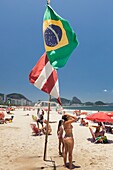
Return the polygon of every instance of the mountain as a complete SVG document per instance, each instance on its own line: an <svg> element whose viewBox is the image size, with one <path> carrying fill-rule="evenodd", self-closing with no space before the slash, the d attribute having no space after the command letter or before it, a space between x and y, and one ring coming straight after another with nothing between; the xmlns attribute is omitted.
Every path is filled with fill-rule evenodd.
<svg viewBox="0 0 113 170"><path fill-rule="evenodd" d="M96 100L95 105L107 105L101 101L97 101Z"/></svg>
<svg viewBox="0 0 113 170"><path fill-rule="evenodd" d="M7 95L8 98L17 99L24 99L28 101L31 101L24 96L24 95L16 93L12 93Z"/></svg>
<svg viewBox="0 0 113 170"><path fill-rule="evenodd" d="M78 104L82 104L82 103L77 97L73 97L72 100L67 99L65 98L61 98L62 105L69 105ZM56 102L58 101L54 98L52 98L51 101Z"/></svg>
<svg viewBox="0 0 113 170"><path fill-rule="evenodd" d="M94 105L94 103L92 102L85 102L84 105L89 106Z"/></svg>
<svg viewBox="0 0 113 170"><path fill-rule="evenodd" d="M60 98L62 103L62 105L69 105L70 104L70 100L64 98ZM53 98L52 97L51 101L58 103L57 99Z"/></svg>
<svg viewBox="0 0 113 170"><path fill-rule="evenodd" d="M62 105L63 105L67 106L65 105L69 106L72 105L70 106L74 105L73 106L78 104L81 105L89 106L102 105L109 105L109 103L105 103L101 101L98 101L94 102L94 103L89 101L89 102L82 103L81 100L76 97L73 97L72 100L67 99L63 98L61 98ZM52 98L51 101L53 101L57 102L58 101L54 98ZM111 102L110 105L113 105Z"/></svg>
<svg viewBox="0 0 113 170"><path fill-rule="evenodd" d="M61 98L62 105L68 106L73 105L73 106L78 104L87 106L102 105L113 105L113 103L105 103L101 101L91 102L90 101L82 103L82 101L76 97L75 96L70 100L71 99ZM24 99L28 101L29 102L31 102L31 100L27 99L24 95L17 93L10 93L12 94L8 94L7 93L6 98L19 99ZM4 94L0 93L0 104L3 104L4 102ZM56 102L58 103L56 99L54 98L52 98L51 101Z"/></svg>
<svg viewBox="0 0 113 170"><path fill-rule="evenodd" d="M81 100L76 97L73 97L71 101L70 102L71 105L76 104L82 104L82 102L80 101Z"/></svg>

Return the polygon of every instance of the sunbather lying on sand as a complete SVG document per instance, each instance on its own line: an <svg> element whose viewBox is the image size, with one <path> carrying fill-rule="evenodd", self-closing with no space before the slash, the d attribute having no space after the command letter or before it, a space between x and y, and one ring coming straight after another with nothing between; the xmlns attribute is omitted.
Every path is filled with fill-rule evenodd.
<svg viewBox="0 0 113 170"><path fill-rule="evenodd" d="M14 117L14 116L9 117L11 118L4 118L6 119L2 118L0 120L0 124L3 124L8 122L12 122L12 121Z"/></svg>
<svg viewBox="0 0 113 170"><path fill-rule="evenodd" d="M85 122L85 121L82 117L80 122L82 126L88 126L88 122Z"/></svg>
<svg viewBox="0 0 113 170"><path fill-rule="evenodd" d="M5 118L5 122L12 122L12 121L14 117L14 116L9 117L11 118Z"/></svg>

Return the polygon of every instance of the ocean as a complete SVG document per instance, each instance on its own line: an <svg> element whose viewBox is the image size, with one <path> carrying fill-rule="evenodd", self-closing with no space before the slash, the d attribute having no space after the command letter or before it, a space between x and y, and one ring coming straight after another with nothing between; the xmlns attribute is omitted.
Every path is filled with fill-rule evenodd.
<svg viewBox="0 0 113 170"><path fill-rule="evenodd" d="M107 106L109 105L105 106L79 106L75 107L71 106L63 106L64 109L73 110L86 110L90 111L88 110L93 111L113 111L113 106Z"/></svg>

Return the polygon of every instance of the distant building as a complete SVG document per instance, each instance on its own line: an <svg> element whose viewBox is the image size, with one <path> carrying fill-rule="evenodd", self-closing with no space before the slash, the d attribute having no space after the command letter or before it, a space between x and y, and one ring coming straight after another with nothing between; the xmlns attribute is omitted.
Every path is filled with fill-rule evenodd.
<svg viewBox="0 0 113 170"><path fill-rule="evenodd" d="M6 95L1 93L0 94L0 104L3 104L4 103L6 99Z"/></svg>
<svg viewBox="0 0 113 170"><path fill-rule="evenodd" d="M7 98L7 100L10 100L10 104L13 105L25 106L29 106L32 105L32 101L24 99L17 99Z"/></svg>
<svg viewBox="0 0 113 170"><path fill-rule="evenodd" d="M0 93L0 104L2 104L6 103L12 105L25 106L29 106L33 105L32 101L29 100L25 98L26 99L22 98L18 99L9 97L7 97L7 95Z"/></svg>

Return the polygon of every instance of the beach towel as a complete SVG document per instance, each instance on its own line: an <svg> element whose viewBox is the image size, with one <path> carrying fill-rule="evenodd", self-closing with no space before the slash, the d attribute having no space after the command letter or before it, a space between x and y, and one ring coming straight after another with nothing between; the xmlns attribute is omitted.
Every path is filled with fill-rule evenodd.
<svg viewBox="0 0 113 170"><path fill-rule="evenodd" d="M99 136L101 137L97 137L95 141L95 143L108 143L107 137L105 136Z"/></svg>

